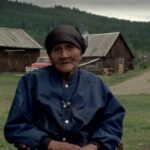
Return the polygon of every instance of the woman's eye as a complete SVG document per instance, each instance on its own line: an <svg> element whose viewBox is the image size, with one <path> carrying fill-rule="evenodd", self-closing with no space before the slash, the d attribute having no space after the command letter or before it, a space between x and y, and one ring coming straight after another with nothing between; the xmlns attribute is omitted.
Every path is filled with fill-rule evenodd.
<svg viewBox="0 0 150 150"><path fill-rule="evenodd" d="M60 49L60 47L55 47L54 49L53 47L53 52L58 52Z"/></svg>

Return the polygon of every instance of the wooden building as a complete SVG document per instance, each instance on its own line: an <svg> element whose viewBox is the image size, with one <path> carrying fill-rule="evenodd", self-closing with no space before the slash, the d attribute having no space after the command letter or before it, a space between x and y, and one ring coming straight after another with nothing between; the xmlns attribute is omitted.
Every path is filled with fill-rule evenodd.
<svg viewBox="0 0 150 150"><path fill-rule="evenodd" d="M19 72L25 71L25 66L29 65L36 60L36 59L40 54L41 45L40 45L23 30L22 29L6 28L0 28L0 72L12 71Z"/></svg>
<svg viewBox="0 0 150 150"><path fill-rule="evenodd" d="M82 61L80 65L81 67L86 69L92 72L94 72L98 74L102 74L102 73L106 74L110 74L114 72L122 73L131 69L133 69L133 59L134 57L131 51L123 37L120 32L116 32L114 33L94 34L89 35L88 42L88 47L83 57Z"/></svg>

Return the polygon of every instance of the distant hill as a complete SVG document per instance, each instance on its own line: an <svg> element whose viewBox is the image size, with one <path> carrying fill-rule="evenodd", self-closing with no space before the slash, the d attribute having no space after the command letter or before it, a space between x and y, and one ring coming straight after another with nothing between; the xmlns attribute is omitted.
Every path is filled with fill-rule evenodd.
<svg viewBox="0 0 150 150"><path fill-rule="evenodd" d="M11 2L6 0L1 0L0 5L0 27L7 27L22 28L41 44L43 45L44 39L48 31L50 30L57 25L62 24L69 24L76 25L82 32L82 33L86 32L93 33L120 32L122 33L129 46L133 51L135 53L138 51L150 51L150 22L146 23L147 22L134 22L105 17L84 12L74 8L74 9L67 8L59 6L55 6L55 8L42 8L28 4L15 2Z"/></svg>

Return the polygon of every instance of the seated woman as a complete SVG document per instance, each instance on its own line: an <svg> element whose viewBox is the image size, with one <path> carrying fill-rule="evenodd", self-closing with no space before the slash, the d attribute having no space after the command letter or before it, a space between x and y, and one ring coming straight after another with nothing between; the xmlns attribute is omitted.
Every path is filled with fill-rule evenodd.
<svg viewBox="0 0 150 150"><path fill-rule="evenodd" d="M10 143L14 143L18 149L45 150L114 150L120 141L122 134L123 120L125 112L124 109L116 99L108 88L99 77L78 67L78 65L87 47L87 45L80 32L77 28L69 25L63 25L57 27L48 34L45 41L45 46L52 65L47 67L30 72L22 76L18 85L14 99L5 125L4 132L6 140Z"/></svg>

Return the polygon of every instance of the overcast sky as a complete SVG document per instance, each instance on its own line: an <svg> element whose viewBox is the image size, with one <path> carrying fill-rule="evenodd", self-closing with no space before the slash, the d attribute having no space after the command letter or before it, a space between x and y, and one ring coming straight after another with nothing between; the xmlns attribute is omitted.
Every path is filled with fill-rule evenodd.
<svg viewBox="0 0 150 150"><path fill-rule="evenodd" d="M150 0L17 0L17 1L23 2L32 3L35 5L41 6L44 7L52 7L56 5L60 5L69 7L73 8L74 7L91 13L109 17L114 17L116 18L129 20L134 21L150 21ZM16 1L16 0L12 0L12 1Z"/></svg>

